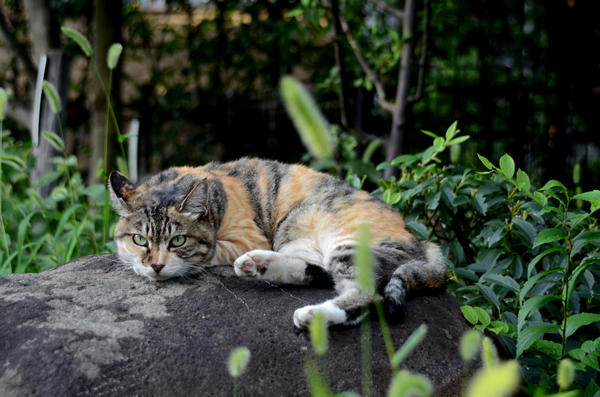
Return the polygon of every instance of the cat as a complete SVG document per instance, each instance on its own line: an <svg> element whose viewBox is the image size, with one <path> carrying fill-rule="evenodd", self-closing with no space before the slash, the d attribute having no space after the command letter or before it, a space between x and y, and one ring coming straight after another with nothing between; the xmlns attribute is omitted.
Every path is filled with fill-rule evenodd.
<svg viewBox="0 0 600 397"><path fill-rule="evenodd" d="M354 257L357 227L366 222L370 224L376 288L381 294L386 311L391 314L398 313L409 291L441 287L445 284L446 266L440 247L430 242L419 240L409 232L399 212L370 194L332 176L298 165L290 165L268 160L244 158L230 163L210 163L204 166L170 168L156 175L137 188L120 172L111 172L108 183L112 205L121 217L113 235L120 260L139 274L156 281L189 275L214 265L233 264L235 273L240 277L279 283L302 284L332 283L339 295L322 303L297 309L292 318L298 328L308 328L316 312L321 310L328 325L351 325L361 321L361 308L374 300L376 291L362 292L355 278Z"/></svg>

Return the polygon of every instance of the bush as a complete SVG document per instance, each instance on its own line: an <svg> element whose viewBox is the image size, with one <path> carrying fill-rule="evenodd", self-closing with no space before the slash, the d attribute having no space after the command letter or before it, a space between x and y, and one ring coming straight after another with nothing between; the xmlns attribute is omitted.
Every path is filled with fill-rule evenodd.
<svg viewBox="0 0 600 397"><path fill-rule="evenodd" d="M574 195L561 183L553 180L536 190L523 170L515 171L515 163L509 155L502 156L499 167L479 156L487 171L481 172L459 166L441 166L438 155L449 147L465 141L469 137L458 137L455 122L442 137L426 132L434 138L433 145L421 153L401 156L390 163L380 164L377 169L396 166L400 169L400 179L380 179L378 188L372 193L397 208L403 215L410 230L420 238L440 242L448 256L449 290L464 303L463 314L480 331L488 329L500 335L510 351L519 362L526 384L522 389L532 396L538 389L559 390L556 380L557 367L561 359L569 357L574 364L576 384L591 396L600 389L596 384L600 347L598 287L595 283L600 259L600 234L594 214L600 207L600 190ZM349 175L348 180L355 183L359 178Z"/></svg>

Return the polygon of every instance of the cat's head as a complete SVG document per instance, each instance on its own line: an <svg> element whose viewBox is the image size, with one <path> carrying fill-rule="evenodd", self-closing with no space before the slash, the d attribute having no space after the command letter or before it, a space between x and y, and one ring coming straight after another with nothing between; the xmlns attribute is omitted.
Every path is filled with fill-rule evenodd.
<svg viewBox="0 0 600 397"><path fill-rule="evenodd" d="M136 273L156 281L193 274L210 263L214 255L216 240L215 232L210 220L211 215L208 209L208 180L198 178L191 174L183 174L175 169L170 169L155 176L137 188L120 172L112 172L109 177L108 185L112 204L120 216L114 235L118 255L125 264L132 267Z"/></svg>

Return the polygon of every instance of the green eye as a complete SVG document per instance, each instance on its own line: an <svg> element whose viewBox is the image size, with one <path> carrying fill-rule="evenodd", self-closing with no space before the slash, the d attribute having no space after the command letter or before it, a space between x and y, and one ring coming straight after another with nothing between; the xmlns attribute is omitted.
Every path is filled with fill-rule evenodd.
<svg viewBox="0 0 600 397"><path fill-rule="evenodd" d="M175 237L171 239L170 244L173 247L179 247L183 245L186 241L186 237L181 235L177 236L175 236Z"/></svg>
<svg viewBox="0 0 600 397"><path fill-rule="evenodd" d="M137 245L141 246L145 246L148 244L147 239L138 234L134 234L132 238L134 243Z"/></svg>

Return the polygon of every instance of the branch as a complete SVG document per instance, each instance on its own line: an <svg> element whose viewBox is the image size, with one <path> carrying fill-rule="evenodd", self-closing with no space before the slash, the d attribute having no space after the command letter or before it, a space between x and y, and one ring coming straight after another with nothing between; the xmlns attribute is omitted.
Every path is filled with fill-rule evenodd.
<svg viewBox="0 0 600 397"><path fill-rule="evenodd" d="M404 14L403 10L393 7L381 0L369 0L373 3L378 7L382 9L386 12L399 19L403 19L404 15Z"/></svg>
<svg viewBox="0 0 600 397"><path fill-rule="evenodd" d="M340 12L339 16L339 20L342 30L345 34L349 43L362 70L372 82L376 90L379 100L381 106L390 113L393 112L393 105L387 101L384 87L375 74L368 65L368 63L360 51L358 44L353 37L349 28L349 26L344 16Z"/></svg>
<svg viewBox="0 0 600 397"><path fill-rule="evenodd" d="M417 89L414 95L409 98L408 101L410 103L416 102L422 98L423 90L424 76L425 76L428 52L429 33L430 27L430 7L429 0L424 0L424 17L422 53L418 64L419 66L419 73L418 78Z"/></svg>
<svg viewBox="0 0 600 397"><path fill-rule="evenodd" d="M34 65L27 51L26 47L19 43L12 31L12 27L9 27L6 16L5 16L2 8L0 6L0 36L6 44L15 54L22 64L30 84L35 87L37 78L37 69Z"/></svg>

